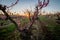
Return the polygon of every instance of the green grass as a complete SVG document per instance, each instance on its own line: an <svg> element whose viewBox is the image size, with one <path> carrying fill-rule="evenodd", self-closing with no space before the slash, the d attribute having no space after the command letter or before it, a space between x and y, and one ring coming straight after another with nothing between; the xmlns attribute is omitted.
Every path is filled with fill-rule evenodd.
<svg viewBox="0 0 60 40"><path fill-rule="evenodd" d="M25 19L20 19L22 25L27 24L29 22L28 18L23 18Z"/></svg>
<svg viewBox="0 0 60 40"><path fill-rule="evenodd" d="M47 24L48 29L52 31L54 28L55 26L56 28L56 22L54 18L55 17L49 18L48 18L44 16L40 16L39 19Z"/></svg>
<svg viewBox="0 0 60 40"><path fill-rule="evenodd" d="M50 18L46 18L45 16L39 16L39 19L47 24L47 26L48 30L53 32L55 36L60 36L60 25L56 24L56 19L55 21L54 17ZM13 36L11 34L13 33L14 35L13 31L14 32L16 28L14 24L12 23L11 23L6 26L3 27L5 28L0 29L0 37L5 37L3 38L7 37L6 38L9 36ZM26 24L30 21L26 18L24 19L20 19L22 25L24 25L25 22ZM2 21L1 19L0 23L9 23L6 21ZM33 26L37 26L39 25L34 23ZM59 40L59 37L57 37L55 38ZM19 33L15 34L18 35L18 34Z"/></svg>
<svg viewBox="0 0 60 40"><path fill-rule="evenodd" d="M0 29L0 36L6 36L14 31L16 28L14 24L11 24L6 27L7 28Z"/></svg>

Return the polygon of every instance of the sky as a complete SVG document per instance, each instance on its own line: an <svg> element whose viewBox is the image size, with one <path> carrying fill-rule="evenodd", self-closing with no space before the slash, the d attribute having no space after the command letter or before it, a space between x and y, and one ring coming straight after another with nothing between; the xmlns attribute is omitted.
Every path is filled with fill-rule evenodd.
<svg viewBox="0 0 60 40"><path fill-rule="evenodd" d="M18 4L16 4L13 8L12 6L11 11L15 12L24 11L27 9L31 10L35 10L34 9L38 2L36 1L38 0L19 0ZM60 0L50 0L50 1L47 7L46 7L41 10L50 11L60 11ZM8 6L15 2L15 0L0 0L0 4L7 5Z"/></svg>

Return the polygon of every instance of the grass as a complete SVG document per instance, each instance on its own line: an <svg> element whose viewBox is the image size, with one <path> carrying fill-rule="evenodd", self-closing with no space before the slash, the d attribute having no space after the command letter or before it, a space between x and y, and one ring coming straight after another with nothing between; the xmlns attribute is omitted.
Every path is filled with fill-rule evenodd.
<svg viewBox="0 0 60 40"><path fill-rule="evenodd" d="M7 25L7 27L2 29L0 29L0 36L6 36L14 31L16 28L14 24L9 24L11 25Z"/></svg>
<svg viewBox="0 0 60 40"><path fill-rule="evenodd" d="M47 27L49 31L51 31L56 35L56 39L60 40L59 39L60 37L58 37L60 34L60 25L56 24L56 21L53 16L53 18L48 18L44 16L39 16L39 19L47 24ZM16 35L18 38L19 34L18 36L19 33L15 34L13 33L16 29L15 25L12 23L11 23L8 25L3 27L5 28L1 29L0 30L0 37L7 38L9 36L11 36ZM26 24L30 21L26 18L24 19L20 19L22 25L24 25L25 22ZM3 23L7 23L5 24L9 23L6 21L2 21L1 19L0 24L2 22ZM33 26L37 27L38 25L37 24L33 24ZM34 30L33 31L35 34Z"/></svg>

